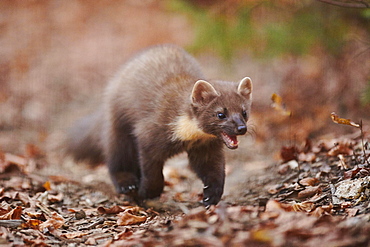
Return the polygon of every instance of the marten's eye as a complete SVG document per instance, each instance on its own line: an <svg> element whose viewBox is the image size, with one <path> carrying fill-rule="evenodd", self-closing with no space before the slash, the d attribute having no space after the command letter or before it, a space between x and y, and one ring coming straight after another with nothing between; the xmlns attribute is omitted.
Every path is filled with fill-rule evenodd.
<svg viewBox="0 0 370 247"><path fill-rule="evenodd" d="M242 112L242 116L245 118L247 118L248 115L246 110L243 110Z"/></svg>
<svg viewBox="0 0 370 247"><path fill-rule="evenodd" d="M217 115L218 118L221 119L221 120L226 118L226 115L223 113L222 112L218 112Z"/></svg>

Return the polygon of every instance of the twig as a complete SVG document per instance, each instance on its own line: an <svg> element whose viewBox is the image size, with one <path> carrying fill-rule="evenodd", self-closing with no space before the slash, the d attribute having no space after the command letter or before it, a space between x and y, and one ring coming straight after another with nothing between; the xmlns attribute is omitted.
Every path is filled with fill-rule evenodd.
<svg viewBox="0 0 370 247"><path fill-rule="evenodd" d="M0 220L0 226L13 228L17 228L19 226L25 221L22 220Z"/></svg>
<svg viewBox="0 0 370 247"><path fill-rule="evenodd" d="M363 127L362 120L360 120L360 127L361 137L362 147L364 158L365 159L367 164L370 166L370 163L366 154L365 148L364 139Z"/></svg>
<svg viewBox="0 0 370 247"><path fill-rule="evenodd" d="M332 5L341 7L352 8L368 8L370 7L370 3L363 1L362 1L344 2L332 0L316 0L318 1Z"/></svg>
<svg viewBox="0 0 370 247"><path fill-rule="evenodd" d="M80 230L89 230L96 227L97 225L102 224L104 223L105 219L102 217L99 218L94 222L87 226L85 226L78 229Z"/></svg>

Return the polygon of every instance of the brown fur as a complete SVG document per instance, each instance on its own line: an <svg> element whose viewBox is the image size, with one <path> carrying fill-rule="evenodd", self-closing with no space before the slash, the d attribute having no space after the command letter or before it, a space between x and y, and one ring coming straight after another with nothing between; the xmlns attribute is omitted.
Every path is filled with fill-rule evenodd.
<svg viewBox="0 0 370 247"><path fill-rule="evenodd" d="M131 195L140 200L157 197L163 192L164 180L162 170L165 161L172 156L184 151L188 153L190 167L204 183L204 205L217 204L222 196L225 176L224 168L225 164L223 149L223 144L232 149L237 147L236 136L246 133L246 123L250 109L252 85L249 78L245 78L239 83L220 81L205 81L199 65L192 57L180 48L172 45L161 45L143 51L129 61L109 84L106 90L103 106L98 112L82 120L71 132L68 150L76 160L87 160L91 162L101 162L103 158L108 165L112 180L118 192Z"/></svg>

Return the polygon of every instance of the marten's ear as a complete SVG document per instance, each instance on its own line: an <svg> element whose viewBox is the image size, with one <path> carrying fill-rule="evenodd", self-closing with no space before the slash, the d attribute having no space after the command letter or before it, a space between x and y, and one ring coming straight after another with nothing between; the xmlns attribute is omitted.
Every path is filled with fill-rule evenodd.
<svg viewBox="0 0 370 247"><path fill-rule="evenodd" d="M191 96L192 103L204 105L207 104L213 99L219 95L218 93L212 85L208 82L204 80L198 80L194 85Z"/></svg>
<svg viewBox="0 0 370 247"><path fill-rule="evenodd" d="M250 78L248 77L244 77L240 82L237 90L239 94L247 98L250 98L252 91L252 82Z"/></svg>

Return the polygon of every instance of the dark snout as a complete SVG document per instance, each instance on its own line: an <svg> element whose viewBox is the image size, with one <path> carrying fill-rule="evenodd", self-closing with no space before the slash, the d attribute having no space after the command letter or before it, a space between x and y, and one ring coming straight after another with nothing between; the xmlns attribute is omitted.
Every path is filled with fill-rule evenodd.
<svg viewBox="0 0 370 247"><path fill-rule="evenodd" d="M239 135L243 135L247 132L247 128L246 125L238 125L236 131L237 129L237 134Z"/></svg>
<svg viewBox="0 0 370 247"><path fill-rule="evenodd" d="M243 135L247 132L247 128L245 120L239 116L234 116L233 120L235 124L235 133L238 135Z"/></svg>

